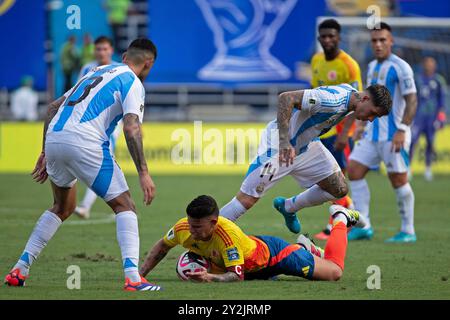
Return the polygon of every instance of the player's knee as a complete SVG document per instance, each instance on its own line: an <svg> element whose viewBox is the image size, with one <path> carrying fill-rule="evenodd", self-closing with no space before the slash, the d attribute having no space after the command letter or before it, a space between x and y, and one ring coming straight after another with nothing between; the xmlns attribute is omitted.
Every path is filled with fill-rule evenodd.
<svg viewBox="0 0 450 320"><path fill-rule="evenodd" d="M344 182L339 186L337 187L333 195L334 196L338 199L345 197L348 193L348 187L346 183Z"/></svg>

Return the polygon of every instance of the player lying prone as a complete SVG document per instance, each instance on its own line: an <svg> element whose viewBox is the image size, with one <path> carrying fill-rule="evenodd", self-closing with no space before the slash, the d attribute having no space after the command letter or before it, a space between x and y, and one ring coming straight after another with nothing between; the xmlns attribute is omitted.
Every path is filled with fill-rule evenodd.
<svg viewBox="0 0 450 320"><path fill-rule="evenodd" d="M358 212L336 205L330 206L330 213L333 219L333 226L330 237L324 250L314 245L307 237L300 235L295 244L291 244L280 238L269 236L251 236L246 234L233 222L219 215L219 210L216 202L211 196L201 195L193 200L186 208L187 217L180 219L168 233L151 248L140 270L141 276L146 276L166 255L175 245L180 245L189 250L190 254L184 253L178 261L177 271L181 279L205 282L226 282L257 279L264 280L281 274L297 276L312 280L324 280L335 281L340 279L343 273L347 242L347 228L354 226L364 227L364 222Z"/></svg>

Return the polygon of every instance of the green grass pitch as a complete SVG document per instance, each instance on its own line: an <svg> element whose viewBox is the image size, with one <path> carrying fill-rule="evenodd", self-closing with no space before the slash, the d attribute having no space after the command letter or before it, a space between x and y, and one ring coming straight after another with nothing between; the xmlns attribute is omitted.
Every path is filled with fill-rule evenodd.
<svg viewBox="0 0 450 320"><path fill-rule="evenodd" d="M390 187L387 178L376 173L369 173L368 180L371 190L371 211L375 235L373 241L351 242L348 246L345 271L342 279L337 282L314 282L282 275L278 281L254 281L226 284L215 283L211 284L186 283L179 280L175 272L176 259L184 249L180 247L174 248L148 277L150 281L160 284L165 290L160 292L122 292L123 278L119 251L115 234L115 225L108 207L99 199L94 206L91 220L85 222L73 216L66 221L32 267L26 288L0 287L0 299L236 299L240 300L251 299L450 299L450 293L450 211L449 206L450 176L437 176L432 183L425 182L421 176L415 176L412 182L416 198L415 222L418 242L414 244L384 244L384 240L398 231L400 220L397 210L394 191ZM188 202L194 197L201 194L214 195L220 207L230 200L239 188L242 176L156 176L157 197L149 208L142 205L142 195L139 189L137 177L129 176L128 181L138 208L142 258L149 248L181 217ZM33 183L29 175L1 174L0 179L0 274L2 278L17 260L37 219L51 203L51 192L48 183L41 185ZM287 230L280 215L271 206L271 200L278 195L290 196L301 191L292 179L288 178L277 185L251 210L237 222L247 234L264 234L278 236L292 242L297 238ZM305 209L299 215L302 225L302 232L316 233L327 223L327 204L319 207ZM67 268L71 265L78 265L81 269L81 290L70 290L66 288ZM367 290L366 282L369 275L366 270L372 264L381 268L381 290ZM81 197L85 187L79 186L78 193Z"/></svg>

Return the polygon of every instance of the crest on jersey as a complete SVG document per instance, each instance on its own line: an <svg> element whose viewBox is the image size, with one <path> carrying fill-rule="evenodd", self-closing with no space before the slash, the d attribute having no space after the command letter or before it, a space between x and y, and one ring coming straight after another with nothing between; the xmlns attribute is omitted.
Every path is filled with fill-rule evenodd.
<svg viewBox="0 0 450 320"><path fill-rule="evenodd" d="M328 72L327 77L328 79L333 81L337 79L337 72L334 70L332 70Z"/></svg>
<svg viewBox="0 0 450 320"><path fill-rule="evenodd" d="M265 187L264 183L262 181L256 188L256 192L258 193L262 193L264 191Z"/></svg>

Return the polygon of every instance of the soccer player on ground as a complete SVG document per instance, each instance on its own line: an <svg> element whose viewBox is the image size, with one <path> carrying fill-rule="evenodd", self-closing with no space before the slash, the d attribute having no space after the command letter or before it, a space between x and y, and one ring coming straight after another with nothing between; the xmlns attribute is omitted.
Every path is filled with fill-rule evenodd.
<svg viewBox="0 0 450 320"><path fill-rule="evenodd" d="M306 90L293 91L282 93L279 97L277 118L268 124L262 136L257 157L250 166L239 191L235 197L220 210L220 214L232 221L236 220L248 210L274 185L285 176L290 175L303 187L309 189L288 199L281 197L274 199L274 207L284 216L286 225L292 233L300 233L300 224L295 214L298 210L342 198L347 194L348 189L345 178L336 161L329 151L323 146L318 137L326 132L350 113L354 112L357 119L370 121L389 113L392 101L386 87L380 85L370 86L366 90L359 92L347 83L336 86L327 86Z"/></svg>
<svg viewBox="0 0 450 320"><path fill-rule="evenodd" d="M325 85L336 85L342 83L347 83L359 91L363 90L359 64L352 57L343 50L339 48L341 26L335 19L327 19L322 22L318 28L319 35L318 40L324 52L316 53L311 60L312 76L311 84L312 88ZM334 157L345 175L347 163L347 156L350 152L351 138L354 128L354 115L350 115L320 137L321 141ZM325 229L314 236L317 239L326 240L330 234L332 223L331 218ZM347 195L344 197L333 202L348 208L353 206L350 196Z"/></svg>
<svg viewBox="0 0 450 320"><path fill-rule="evenodd" d="M291 244L280 238L269 236L248 236L233 222L219 215L219 210L215 200L211 196L202 195L193 200L186 208L187 218L180 219L168 233L152 247L140 269L141 276L146 276L166 255L174 246L179 245L210 260L212 266L210 273L205 270L185 274L192 280L203 282L227 282L258 279L264 280L282 274L297 276L312 280L323 280L336 281L340 279L343 273L347 244L347 228L356 225L364 225L362 219L358 212L336 205L330 206L330 213L333 219L333 227L324 251L316 246L305 236L301 236L301 243Z"/></svg>
<svg viewBox="0 0 450 320"><path fill-rule="evenodd" d="M95 61L90 62L83 66L80 72L78 80L82 78L90 71L95 68L99 66L114 64L118 64L117 62L112 60L112 58L114 51L112 40L105 36L100 36L95 40L94 44L94 48ZM76 207L74 213L82 218L88 219L90 216L90 211L97 197L96 193L89 188L87 188L84 196L79 206ZM122 130L122 125L120 121L116 127L116 128L110 136L110 144L111 154L114 154L116 142L119 135Z"/></svg>
<svg viewBox="0 0 450 320"><path fill-rule="evenodd" d="M32 174L36 182L44 183L50 177L53 194L53 206L44 212L38 221L17 263L5 278L5 283L11 286L23 286L33 263L61 225L74 211L76 203L76 183L78 178L93 190L110 206L116 215L117 238L121 251L125 280L125 290L136 291L157 290L161 288L150 283L138 273L139 251L139 242L138 225L135 206L130 194L124 175L111 154L109 146L110 136L119 120L123 118L123 128L129 151L138 171L141 188L144 194L144 203L149 206L155 194L155 186L148 172L143 150L141 124L143 117L145 92L142 82L147 76L154 63L157 54L155 45L148 39L136 39L131 43L123 57L123 64L99 67L92 70L65 94L50 105L44 127L43 148Z"/></svg>
<svg viewBox="0 0 450 320"><path fill-rule="evenodd" d="M371 167L379 165L382 160L386 167L391 184L395 191L401 217L401 231L386 241L391 242L416 242L414 227L414 194L407 177L409 158L408 154L411 138L410 127L416 111L417 101L413 72L408 63L392 53L393 38L391 32L391 27L382 21L379 28L370 31L372 49L376 59L369 63L367 79L367 83L371 85L380 84L386 86L392 96L393 102L392 112L388 115L374 121L367 125L365 136L355 146L350 156L348 171L353 200L356 209L367 218L368 224L366 228L353 228L349 234L349 240L366 239L372 239L373 233L369 218L370 191L365 176Z"/></svg>
<svg viewBox="0 0 450 320"><path fill-rule="evenodd" d="M412 161L415 146L422 134L426 136L426 147L425 154L426 168L424 176L427 181L431 181L433 177L431 169L432 159L434 147L434 139L436 130L442 128L446 120L445 109L446 85L446 81L440 74L436 73L436 60L430 56L423 59L423 71L417 79L418 91L418 95L419 99L417 112L415 116L412 128L412 140L410 150L410 161Z"/></svg>

